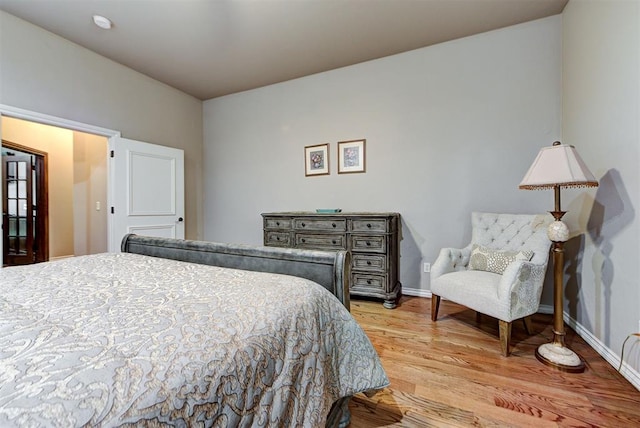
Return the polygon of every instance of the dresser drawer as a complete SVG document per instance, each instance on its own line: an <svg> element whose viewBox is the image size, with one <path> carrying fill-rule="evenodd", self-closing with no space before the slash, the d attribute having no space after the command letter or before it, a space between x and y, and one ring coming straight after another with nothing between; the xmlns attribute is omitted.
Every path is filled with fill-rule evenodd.
<svg viewBox="0 0 640 428"><path fill-rule="evenodd" d="M277 246L290 247L291 243L290 232L268 231L265 234L265 245L270 246Z"/></svg>
<svg viewBox="0 0 640 428"><path fill-rule="evenodd" d="M383 235L379 236L353 235L351 237L351 250L354 251L372 252L381 253L385 253L386 249L386 236Z"/></svg>
<svg viewBox="0 0 640 428"><path fill-rule="evenodd" d="M383 233L388 232L388 222L383 219L358 219L352 221L352 232L381 232Z"/></svg>
<svg viewBox="0 0 640 428"><path fill-rule="evenodd" d="M353 253L352 262L352 270L362 270L378 272L386 272L386 256L382 255L354 254Z"/></svg>
<svg viewBox="0 0 640 428"><path fill-rule="evenodd" d="M346 231L346 219L339 219L297 218L293 220L294 228L298 230L331 231L335 231L342 232Z"/></svg>
<svg viewBox="0 0 640 428"><path fill-rule="evenodd" d="M339 234L332 235L324 234L308 234L296 233L295 238L295 246L299 248L330 250L339 250L346 249L346 236Z"/></svg>
<svg viewBox="0 0 640 428"><path fill-rule="evenodd" d="M291 219L283 218L266 218L265 221L264 227L267 229L291 229L292 221Z"/></svg>
<svg viewBox="0 0 640 428"><path fill-rule="evenodd" d="M385 290L387 283L387 276L385 275L367 274L369 273L352 272L351 276L352 280L351 289L372 290Z"/></svg>

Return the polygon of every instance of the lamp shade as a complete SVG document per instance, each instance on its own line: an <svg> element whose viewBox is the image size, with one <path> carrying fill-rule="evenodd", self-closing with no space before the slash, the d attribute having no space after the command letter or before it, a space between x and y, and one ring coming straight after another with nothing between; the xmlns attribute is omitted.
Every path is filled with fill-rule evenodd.
<svg viewBox="0 0 640 428"><path fill-rule="evenodd" d="M519 186L520 189L551 189L555 187L597 187L598 183L581 158L573 146L562 144L556 141L549 147L543 147L538 154Z"/></svg>

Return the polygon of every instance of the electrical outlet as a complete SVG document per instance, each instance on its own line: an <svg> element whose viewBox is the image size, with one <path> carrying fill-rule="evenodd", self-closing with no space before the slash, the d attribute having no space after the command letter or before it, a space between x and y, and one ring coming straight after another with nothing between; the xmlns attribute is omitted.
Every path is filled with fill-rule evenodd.
<svg viewBox="0 0 640 428"><path fill-rule="evenodd" d="M423 265L423 272L425 273L429 273L431 268L431 267L430 263L425 262Z"/></svg>

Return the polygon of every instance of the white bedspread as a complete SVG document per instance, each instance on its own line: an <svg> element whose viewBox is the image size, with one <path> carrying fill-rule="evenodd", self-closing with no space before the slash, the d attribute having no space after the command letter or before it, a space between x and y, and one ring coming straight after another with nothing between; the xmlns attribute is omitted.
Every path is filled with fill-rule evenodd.
<svg viewBox="0 0 640 428"><path fill-rule="evenodd" d="M124 424L193 426L203 420L202 426L322 426L333 402L342 397L385 387L389 382L370 342L356 322L335 297L315 282L290 276L235 270L122 253L86 256L35 265L0 269L0 426L116 426Z"/></svg>

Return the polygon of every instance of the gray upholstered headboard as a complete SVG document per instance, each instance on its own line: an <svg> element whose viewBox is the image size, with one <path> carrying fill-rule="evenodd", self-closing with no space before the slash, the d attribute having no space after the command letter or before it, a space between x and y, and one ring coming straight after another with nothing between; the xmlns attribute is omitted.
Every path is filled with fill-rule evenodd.
<svg viewBox="0 0 640 428"><path fill-rule="evenodd" d="M346 308L350 310L349 289L350 263L350 253L343 251L333 252L266 247L257 247L245 245L225 244L211 242L149 237L129 234L122 239L121 251L125 252L216 266L256 271L284 274L307 278L320 284L336 295Z"/></svg>

